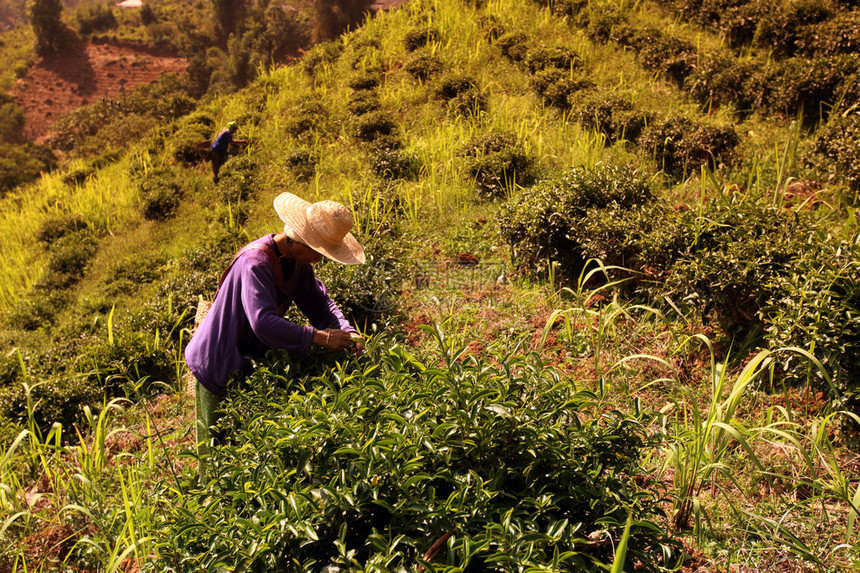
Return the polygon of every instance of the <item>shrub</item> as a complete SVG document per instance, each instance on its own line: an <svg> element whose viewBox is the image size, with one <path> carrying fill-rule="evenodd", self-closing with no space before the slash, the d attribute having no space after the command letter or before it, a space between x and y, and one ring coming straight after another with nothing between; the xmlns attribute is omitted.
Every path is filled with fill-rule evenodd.
<svg viewBox="0 0 860 573"><path fill-rule="evenodd" d="M251 156L245 154L229 158L223 166L218 187L218 199L223 203L228 203L235 205L246 201L252 197L257 189L256 178L259 168L257 163Z"/></svg>
<svg viewBox="0 0 860 573"><path fill-rule="evenodd" d="M88 225L80 214L67 214L65 215L52 217L43 222L36 236L40 242L50 245L60 238L68 234L87 230Z"/></svg>
<svg viewBox="0 0 860 573"><path fill-rule="evenodd" d="M61 423L65 432L71 434L75 425L79 425L84 421L83 406L89 406L97 412L104 402L104 393L99 385L74 374L54 374L37 384L31 385L31 396L34 406L33 417L35 424L46 434L55 422ZM0 417L26 425L28 417L26 402L23 386L14 385L0 388Z"/></svg>
<svg viewBox="0 0 860 573"><path fill-rule="evenodd" d="M828 0L795 0L797 1L781 4L761 12L759 22L753 40L753 45L758 48L769 51L776 57L792 56L798 51L802 33L804 27L820 23L829 18L833 14Z"/></svg>
<svg viewBox="0 0 860 573"><path fill-rule="evenodd" d="M347 107L348 111L352 116L357 117L378 110L380 106L379 98L375 93L368 91L361 91L352 93Z"/></svg>
<svg viewBox="0 0 860 573"><path fill-rule="evenodd" d="M816 134L816 138L811 151L826 159L824 170L829 170L831 177L837 177L847 182L852 190L860 190L860 113L854 113L849 115L834 115L828 121Z"/></svg>
<svg viewBox="0 0 860 573"><path fill-rule="evenodd" d="M404 37L404 46L407 51L412 52L427 45L428 43L436 41L438 39L439 33L435 27L427 26L423 26L409 30Z"/></svg>
<svg viewBox="0 0 860 573"><path fill-rule="evenodd" d="M530 39L524 33L518 32L505 33L497 39L496 44L503 55L513 61L518 62L523 60L528 52Z"/></svg>
<svg viewBox="0 0 860 573"><path fill-rule="evenodd" d="M374 173L385 179L403 179L410 180L418 178L421 166L421 163L416 155L405 151L399 148L388 146L377 146L373 151L371 157L371 168Z"/></svg>
<svg viewBox="0 0 860 573"><path fill-rule="evenodd" d="M581 65L579 57L575 51L565 46L556 46L551 48L545 47L539 47L529 50L524 59L524 63L531 74L550 68L556 68L564 70L569 70Z"/></svg>
<svg viewBox="0 0 860 573"><path fill-rule="evenodd" d="M505 26L496 15L480 15L477 19L478 24L483 33L484 37L491 43L499 39L506 31Z"/></svg>
<svg viewBox="0 0 860 573"><path fill-rule="evenodd" d="M338 306L350 322L361 330L366 330L373 324L381 325L395 316L399 309L397 303L405 276L403 264L368 253L366 264L345 266L326 264L320 267L319 275L330 292L335 293Z"/></svg>
<svg viewBox="0 0 860 573"><path fill-rule="evenodd" d="M117 21L112 6L107 4L95 3L79 5L75 13L75 19L77 23L78 32L83 35L88 35L98 32L103 32L117 27Z"/></svg>
<svg viewBox="0 0 860 573"><path fill-rule="evenodd" d="M804 40L805 53L828 55L843 54L857 54L860 50L860 11L854 11L840 12L832 18L812 28L808 31Z"/></svg>
<svg viewBox="0 0 860 573"><path fill-rule="evenodd" d="M833 56L820 56L810 59L802 57L791 58L775 64L770 70L768 76L769 90L766 103L772 112L791 117L801 112L807 124L812 125L820 118L826 115L826 106L833 103L844 91L844 81L851 78L860 70L860 66L855 55L842 54Z"/></svg>
<svg viewBox="0 0 860 573"><path fill-rule="evenodd" d="M413 55L410 59L405 62L403 69L413 77L419 80L424 81L433 75L438 73L444 69L444 65L441 59L434 55L428 52L421 52Z"/></svg>
<svg viewBox="0 0 860 573"><path fill-rule="evenodd" d="M45 289L35 290L28 293L27 297L17 303L7 315L6 322L10 328L32 331L55 324L57 315L69 304L70 294L66 289Z"/></svg>
<svg viewBox="0 0 860 573"><path fill-rule="evenodd" d="M380 83L380 78L378 74L374 73L363 73L358 75L357 75L350 80L348 85L353 90L359 91L364 90L372 90L378 87Z"/></svg>
<svg viewBox="0 0 860 573"><path fill-rule="evenodd" d="M309 75L314 76L323 68L332 64L339 58L343 50L343 44L338 41L328 41L314 46L309 52L305 54L302 60L302 67Z"/></svg>
<svg viewBox="0 0 860 573"><path fill-rule="evenodd" d="M0 197L13 188L36 180L42 173L53 170L57 164L57 159L52 150L46 145L27 143L22 145L8 144L0 145Z"/></svg>
<svg viewBox="0 0 860 573"><path fill-rule="evenodd" d="M797 347L810 349L833 378L833 386L827 385L817 368L811 368L805 359L795 354L785 354L782 366L790 382L824 389L832 398L839 398L838 407L847 408L857 413L860 409L860 323L856 318L856 311L860 306L860 253L855 242L840 242L824 236L810 236L808 242L791 265L791 270L776 277L769 296L761 311L765 319L765 338L771 348Z"/></svg>
<svg viewBox="0 0 860 573"><path fill-rule="evenodd" d="M148 171L143 175L138 183L138 187L141 195L141 210L145 219L150 220L163 221L173 216L178 208L181 201L182 189L178 175L169 168L158 168Z"/></svg>
<svg viewBox="0 0 860 573"><path fill-rule="evenodd" d="M486 198L503 198L507 191L515 185L528 186L535 182L536 174L535 162L517 143L516 136L509 133L489 133L472 139L464 144L457 154L464 159L464 172L474 180L476 189L480 196Z"/></svg>
<svg viewBox="0 0 860 573"><path fill-rule="evenodd" d="M638 58L640 63L644 68L661 73L679 86L683 85L684 81L693 71L698 58L697 50L692 44L671 36L662 33L656 30L646 30L636 36L635 45L638 50Z"/></svg>
<svg viewBox="0 0 860 573"><path fill-rule="evenodd" d="M549 105L564 110L570 109L572 102L577 92L593 87L594 83L584 75L578 73L574 75L556 68L550 68L538 72L532 76L531 82L534 89L541 95L544 102Z"/></svg>
<svg viewBox="0 0 860 573"><path fill-rule="evenodd" d="M699 64L695 71L686 79L684 87L696 101L709 108L732 104L740 115L745 116L760 107L764 101L766 81L764 73L757 64L750 61L737 62L734 58L718 54L710 54L700 58Z"/></svg>
<svg viewBox="0 0 860 573"><path fill-rule="evenodd" d="M208 154L208 150L211 143L210 139L213 134L212 125L207 122L197 120L203 117L195 117L187 119L171 137L168 142L169 153L175 160L187 164L195 164Z"/></svg>
<svg viewBox="0 0 860 573"><path fill-rule="evenodd" d="M397 129L397 125L391 115L386 112L377 111L366 114L357 119L354 132L356 138L362 141L373 141L383 137L389 136L395 133Z"/></svg>
<svg viewBox="0 0 860 573"><path fill-rule="evenodd" d="M732 126L718 127L699 124L684 116L675 116L650 124L643 132L638 143L655 157L659 166L672 177L682 177L699 170L703 165L715 170L720 164L731 162L734 150L740 139Z"/></svg>
<svg viewBox="0 0 860 573"><path fill-rule="evenodd" d="M20 142L22 138L21 132L25 124L25 118L23 108L10 96L0 92L0 116L3 120L0 124L0 142L10 142L8 143Z"/></svg>
<svg viewBox="0 0 860 573"><path fill-rule="evenodd" d="M617 94L596 89L589 89L576 92L570 99L571 113L570 118L578 122L584 127L601 133L610 141L626 140L636 142L646 124L650 121L648 113L636 110L630 100Z"/></svg>
<svg viewBox="0 0 860 573"><path fill-rule="evenodd" d="M221 426L232 438L212 455L210 487L195 489L167 516L169 543L160 554L160 569L181 562L188 571L207 569L210 562L245 562L249 570L309 571L324 563L329 567L392 570L419 563L430 545L457 532L431 566L438 570L457 568L470 571L536 569L555 561L557 570L592 571L608 569L615 553L611 544L583 542L592 531L605 531L613 539L620 539L629 510L632 514L627 556L647 570L672 569L678 565L680 545L661 532L659 501L636 483L645 474L639 457L658 442L646 431L645 420L618 412L602 413L593 407L593 394L559 383L557 375L534 355L504 349L456 363L447 349L414 354L387 338L373 337L360 370L349 364L321 372L296 360L286 364L272 356L267 367L257 369L246 388L231 394Z"/></svg>
<svg viewBox="0 0 860 573"><path fill-rule="evenodd" d="M295 149L288 152L285 157L285 166L301 181L311 180L314 176L316 172L317 158L311 150L303 148Z"/></svg>
<svg viewBox="0 0 860 573"><path fill-rule="evenodd" d="M325 122L328 117L328 112L320 100L309 96L304 96L293 107L293 109L285 124L285 129L288 134L295 136L299 136L313 130L323 127Z"/></svg>
<svg viewBox="0 0 860 573"><path fill-rule="evenodd" d="M806 249L810 239L811 225L806 216L788 211L766 202L739 201L732 204L711 204L696 219L697 231L689 255L676 264L667 282L667 291L683 296L695 307L700 309L705 323L714 315L725 333L746 338L761 336L765 321L763 310L770 300L780 298L776 286L781 279L795 273L794 261Z"/></svg>
<svg viewBox="0 0 860 573"><path fill-rule="evenodd" d="M75 281L83 277L89 262L97 250L97 238L86 230L82 230L72 233L65 233L52 242L49 248L49 257L47 265L47 271L69 276Z"/></svg>
<svg viewBox="0 0 860 573"><path fill-rule="evenodd" d="M487 99L481 92L474 79L469 76L455 74L443 78L435 91L436 96L446 101L449 109L454 113L463 115L485 111L487 106Z"/></svg>
<svg viewBox="0 0 860 573"><path fill-rule="evenodd" d="M602 165L592 169L576 168L552 179L542 181L527 191L515 195L503 208L499 216L501 236L512 248L512 259L526 271L541 272L547 269L551 261L558 263L559 279L576 281L589 257L586 253L581 232L584 223L595 212L606 211L616 217L652 203L654 199L648 179L641 173L629 167Z"/></svg>

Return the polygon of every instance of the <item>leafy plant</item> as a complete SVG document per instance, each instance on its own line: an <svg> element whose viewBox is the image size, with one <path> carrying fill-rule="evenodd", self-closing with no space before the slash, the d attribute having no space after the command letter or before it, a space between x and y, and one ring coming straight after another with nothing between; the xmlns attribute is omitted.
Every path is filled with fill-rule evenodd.
<svg viewBox="0 0 860 573"><path fill-rule="evenodd" d="M562 382L533 355L503 351L495 356L495 365L479 357L465 358L462 349L451 347L442 331L436 331L439 349L419 356L385 337L369 338L364 366L345 364L324 373L312 373L293 361L288 383L278 362L258 371L248 388L234 395L221 423L237 441L223 445L212 458L213 478L207 489L184 498L171 513L169 541L159 548L164 562L187 564L187 569L245 564L251 571L270 567L291 572L326 566L395 569L421 565L445 572L464 567L503 568L552 564L561 571L598 571L613 561L613 545L624 537L627 557L650 571L676 564L677 545L654 529L658 501L637 487L633 478L641 472L636 454L653 445L639 418L616 411L596 414L597 396ZM440 553L428 551L437 543L448 548Z"/></svg>
<svg viewBox="0 0 860 573"><path fill-rule="evenodd" d="M176 173L171 168L158 168L146 172L140 180L138 184L142 200L141 209L144 217L149 220L165 220L173 216L178 208L182 197L182 187Z"/></svg>
<svg viewBox="0 0 860 573"><path fill-rule="evenodd" d="M530 186L536 178L534 161L517 143L516 136L510 133L498 132L478 136L464 143L458 154L464 158L464 172L474 180L478 193L485 198L499 198L504 196L507 191L515 185Z"/></svg>

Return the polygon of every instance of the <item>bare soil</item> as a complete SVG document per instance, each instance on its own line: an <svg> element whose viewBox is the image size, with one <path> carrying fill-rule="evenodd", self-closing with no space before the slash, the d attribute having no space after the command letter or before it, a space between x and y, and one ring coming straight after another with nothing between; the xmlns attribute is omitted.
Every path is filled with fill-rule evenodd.
<svg viewBox="0 0 860 573"><path fill-rule="evenodd" d="M120 96L124 91L145 83L153 83L164 73L184 73L187 60L141 46L102 43L98 44L85 43L49 57L39 59L24 78L19 79L11 94L23 108L26 122L22 135L24 139L41 143L47 139L52 125L65 113L100 100Z"/></svg>

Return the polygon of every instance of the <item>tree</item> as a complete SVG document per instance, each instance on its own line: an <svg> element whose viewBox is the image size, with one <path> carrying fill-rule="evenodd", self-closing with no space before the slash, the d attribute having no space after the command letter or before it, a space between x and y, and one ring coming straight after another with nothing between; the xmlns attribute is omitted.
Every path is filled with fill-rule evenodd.
<svg viewBox="0 0 860 573"><path fill-rule="evenodd" d="M360 22L373 3L373 0L314 0L313 7L315 17L314 40L320 42L332 39Z"/></svg>
<svg viewBox="0 0 860 573"><path fill-rule="evenodd" d="M62 21L63 6L60 0L27 0L26 7L27 17L31 25L36 38L35 51L40 56L57 52L66 44L69 37L69 31Z"/></svg>

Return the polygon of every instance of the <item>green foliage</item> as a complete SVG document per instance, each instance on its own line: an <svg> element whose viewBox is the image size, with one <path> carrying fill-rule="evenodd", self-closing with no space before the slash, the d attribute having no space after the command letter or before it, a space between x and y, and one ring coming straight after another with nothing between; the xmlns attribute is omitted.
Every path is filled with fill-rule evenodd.
<svg viewBox="0 0 860 573"><path fill-rule="evenodd" d="M741 117L745 117L762 105L766 91L766 79L760 67L751 61L740 61L725 55L718 53L702 56L696 69L687 79L684 87L694 99L707 108L732 104Z"/></svg>
<svg viewBox="0 0 860 573"><path fill-rule="evenodd" d="M799 57L791 58L775 64L768 72L768 87L767 104L774 112L789 116L795 116L801 112L808 125L812 125L820 118L825 117L828 106L834 104L851 84L845 82L856 81L856 75L860 70L860 66L855 55L840 54L832 56L817 56L813 58Z"/></svg>
<svg viewBox="0 0 860 573"><path fill-rule="evenodd" d="M102 32L116 28L118 24L111 5L99 3L87 3L77 7L75 11L75 19L77 23L78 32L82 35L87 36L97 32Z"/></svg>
<svg viewBox="0 0 860 573"><path fill-rule="evenodd" d="M310 133L314 130L324 129L326 120L328 117L328 112L325 106L318 99L310 97L302 97L294 107L291 114L286 123L285 129L290 135L299 136Z"/></svg>
<svg viewBox="0 0 860 573"><path fill-rule="evenodd" d="M542 181L533 187L514 196L503 208L499 218L501 236L511 247L513 260L527 271L544 272L552 262L558 263L559 279L576 280L584 269L587 259L605 254L611 261L628 263L637 254L636 235L647 232L647 228L634 227L649 222L655 226L660 224L659 209L648 207L654 200L649 180L641 173L629 167L602 165L592 169L576 168L554 178ZM610 241L606 246L601 245L602 241ZM620 248L619 252L613 252L613 247Z"/></svg>
<svg viewBox="0 0 860 573"><path fill-rule="evenodd" d="M333 39L350 28L359 24L373 3L373 0L313 0L312 7L314 14L314 21L313 38L315 42L321 42Z"/></svg>
<svg viewBox="0 0 860 573"><path fill-rule="evenodd" d="M313 179L316 172L316 168L318 160L315 154L312 150L305 148L293 149L287 153L284 159L285 164L290 171L301 181L307 181Z"/></svg>
<svg viewBox="0 0 860 573"><path fill-rule="evenodd" d="M0 197L10 190L17 186L31 182L37 179L41 173L50 171L57 166L57 158L49 147L41 144L26 143L22 145L10 144L0 145Z"/></svg>
<svg viewBox="0 0 860 573"><path fill-rule="evenodd" d="M309 75L314 76L326 66L329 66L338 60L343 50L343 44L339 42L330 41L315 45L302 59L302 67Z"/></svg>
<svg viewBox="0 0 860 573"><path fill-rule="evenodd" d="M769 51L776 57L793 56L798 50L798 46L804 28L824 21L833 15L830 3L825 0L798 0L793 2L781 3L771 9L762 11L753 40L753 45L761 49Z"/></svg>
<svg viewBox="0 0 860 573"><path fill-rule="evenodd" d="M369 328L373 324L384 324L391 321L396 315L399 309L399 297L404 279L404 264L392 259L378 257L368 253L367 262L362 265L351 265L347 266L330 264L322 265L315 271L335 299L339 307L351 324L362 330Z"/></svg>
<svg viewBox="0 0 860 573"><path fill-rule="evenodd" d="M229 158L223 166L218 187L218 197L221 202L236 205L246 202L253 197L257 189L257 176L259 169L257 162L250 156L244 154Z"/></svg>
<svg viewBox="0 0 860 573"><path fill-rule="evenodd" d="M513 61L518 62L524 60L528 52L530 39L523 32L510 32L502 35L496 40L495 44L500 50L503 55Z"/></svg>
<svg viewBox="0 0 860 573"><path fill-rule="evenodd" d="M479 114L487 109L487 99L481 91L477 83L471 76L459 74L451 74L443 77L435 91L436 97L444 100L449 111L459 115Z"/></svg>
<svg viewBox="0 0 860 573"><path fill-rule="evenodd" d="M21 131L24 126L25 120L24 113L22 107L9 95L0 93L0 118L3 118L0 122L0 141L11 143L21 141Z"/></svg>
<svg viewBox="0 0 860 573"><path fill-rule="evenodd" d="M531 79L532 87L541 95L545 103L554 107L567 110L574 106L573 101L579 91L594 87L594 83L583 74L579 73L574 74L555 68L550 68L536 72Z"/></svg>
<svg viewBox="0 0 860 573"><path fill-rule="evenodd" d="M531 49L527 52L523 62L531 75L549 68L555 68L563 70L570 70L580 66L581 62L579 57L574 50L566 46L560 46L548 47L540 46Z"/></svg>
<svg viewBox="0 0 860 573"><path fill-rule="evenodd" d="M438 40L439 32L435 27L429 26L420 26L409 30L404 37L404 46L407 51L412 52L425 46L430 43Z"/></svg>
<svg viewBox="0 0 860 573"><path fill-rule="evenodd" d="M86 230L88 225L79 214L67 214L65 215L52 217L46 220L41 226L36 235L39 241L49 245L67 234Z"/></svg>
<svg viewBox="0 0 860 573"><path fill-rule="evenodd" d="M382 144L375 146L370 158L372 171L382 178L393 180L400 179L413 180L417 178L420 172L421 164L417 156L402 149L389 140L383 140Z"/></svg>
<svg viewBox="0 0 860 573"><path fill-rule="evenodd" d="M810 247L811 227L808 217L787 211L766 201L738 201L731 203L719 203L710 205L695 218L696 231L689 256L677 262L667 282L667 291L686 298L701 311L703 321L708 322L713 313L722 329L727 333L743 337L760 335L765 318L762 311L769 300L779 299L778 281L796 273L795 259Z"/></svg>
<svg viewBox="0 0 860 573"><path fill-rule="evenodd" d="M722 164L731 163L733 151L741 140L732 126L723 127L700 124L685 116L677 115L656 121L643 130L639 143L643 148L653 155L660 167L672 177L679 178L698 171L704 166L715 169Z"/></svg>
<svg viewBox="0 0 860 573"><path fill-rule="evenodd" d="M367 90L363 90L352 93L347 108L349 113L353 116L357 117L378 110L380 106L379 98L374 92Z"/></svg>
<svg viewBox="0 0 860 573"><path fill-rule="evenodd" d="M440 72L444 69L444 64L440 58L429 52L422 51L414 54L404 63L403 69L413 77L419 80L423 81Z"/></svg>
<svg viewBox="0 0 860 573"><path fill-rule="evenodd" d="M848 183L852 190L860 190L860 113L853 113L849 115L832 116L828 121L817 133L812 152L826 159L826 164L822 170L829 171L832 177L836 177Z"/></svg>
<svg viewBox="0 0 860 573"><path fill-rule="evenodd" d="M172 169L167 167L150 170L143 174L138 183L138 187L141 195L141 210L144 217L149 220L163 221L173 216L180 205L183 192L179 174Z"/></svg>
<svg viewBox="0 0 860 573"><path fill-rule="evenodd" d="M568 97L568 102L571 108L570 118L577 121L584 127L601 133L610 141L626 140L633 142L637 141L646 125L651 123L651 114L640 110L636 110L629 98L614 93L596 89L585 89L577 91Z"/></svg>
<svg viewBox="0 0 860 573"><path fill-rule="evenodd" d="M829 385L820 371L812 368L803 357L793 354L783 356L782 368L793 382L822 388L834 398L839 398L839 405L857 412L860 407L860 328L856 315L860 309L860 283L858 279L860 267L860 254L856 241L838 242L829 237L810 236L806 247L793 262L791 272L783 273L773 279L772 292L762 309L761 314L766 317L765 336L770 347L779 348L791 346L807 349L818 358L832 378Z"/></svg>
<svg viewBox="0 0 860 573"><path fill-rule="evenodd" d="M475 182L476 191L484 198L501 198L516 185L527 186L533 184L536 178L536 163L518 143L515 134L503 132L493 132L475 137L463 144L458 153L463 159L464 173Z"/></svg>
<svg viewBox="0 0 860 573"><path fill-rule="evenodd" d="M429 564L437 571L464 569L503 570L552 565L558 571L601 571L613 559L613 545L588 538L597 529L614 539L620 538L629 510L634 515L626 554L646 571L677 566L678 545L658 532L659 501L635 485L642 472L638 457L656 444L640 418L617 411L600 412L597 396L562 381L534 355L501 350L491 358L465 357L439 334L443 349L416 356L387 338L373 337L361 365L347 364L319 374L294 361L286 374L279 362L257 370L246 387L231 395L222 424L233 438L212 456L209 487L184 497L172 512L161 559L189 571L242 562L250 570L306 571L333 567L393 570L427 564L423 556L436 540L450 538L446 549Z"/></svg>
<svg viewBox="0 0 860 573"><path fill-rule="evenodd" d="M178 124L178 129L168 138L167 147L173 159L186 164L197 164L208 152L210 144L210 139L213 135L214 122L207 114L199 113L184 117Z"/></svg>
<svg viewBox="0 0 860 573"><path fill-rule="evenodd" d="M34 405L32 419L36 426L46 433L55 422L61 423L64 428L70 429L83 420L83 406L90 406L103 403L104 392L98 384L92 382L81 376L58 374L31 386L31 395ZM11 420L23 425L28 422L27 402L22 384L0 387L0 418Z"/></svg>
<svg viewBox="0 0 860 573"><path fill-rule="evenodd" d="M624 45L629 45L637 51L640 64L646 69L661 73L680 86L695 68L698 56L695 46L683 40L667 34L655 28L641 28L622 27L613 32L613 39Z"/></svg>
<svg viewBox="0 0 860 573"><path fill-rule="evenodd" d="M366 114L358 118L355 123L354 134L359 141L371 142L381 138L385 138L396 133L398 126L390 113L382 111L375 111Z"/></svg>
<svg viewBox="0 0 860 573"><path fill-rule="evenodd" d="M814 28L814 34L810 29L806 42L807 48L803 51L814 54L832 55L839 54L856 54L860 49L860 11L855 10L838 13Z"/></svg>
<svg viewBox="0 0 860 573"><path fill-rule="evenodd" d="M67 46L70 40L70 32L62 21L63 6L60 0L27 0L26 6L27 16L36 38L35 50L38 55L44 55L57 52Z"/></svg>

